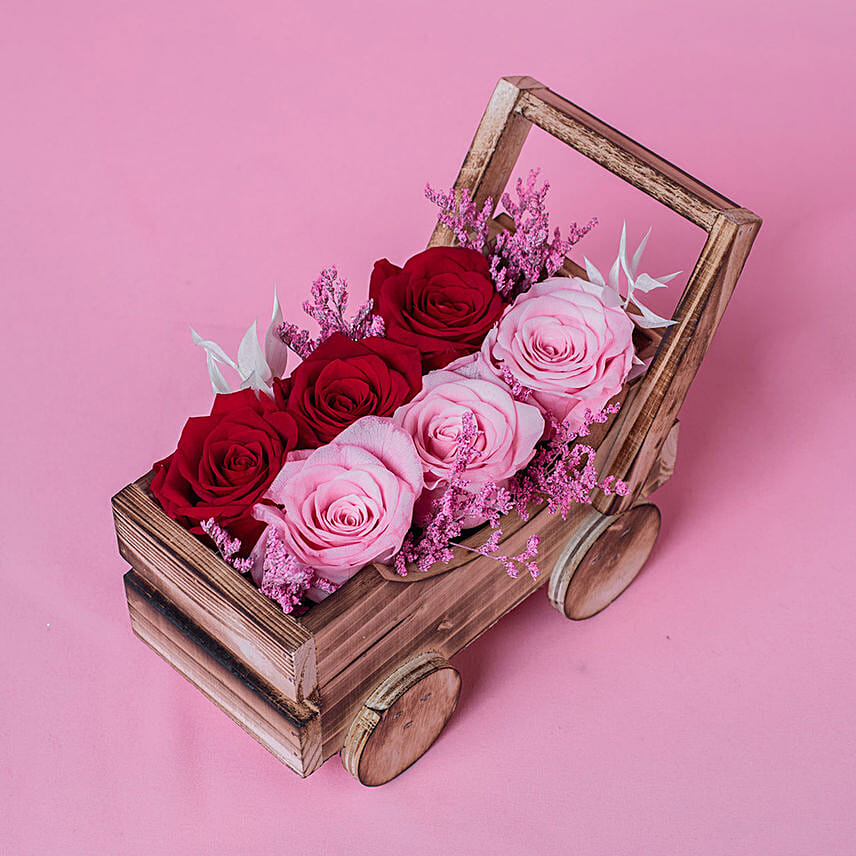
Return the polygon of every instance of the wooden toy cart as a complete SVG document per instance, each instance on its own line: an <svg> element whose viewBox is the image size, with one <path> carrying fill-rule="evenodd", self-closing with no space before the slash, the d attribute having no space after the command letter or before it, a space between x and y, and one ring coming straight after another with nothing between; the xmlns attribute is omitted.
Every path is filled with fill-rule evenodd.
<svg viewBox="0 0 856 856"><path fill-rule="evenodd" d="M540 509L523 525L512 516L505 527L504 553L518 553L532 533L539 533L542 577L510 579L495 561L461 551L450 571L403 582L384 567L365 567L333 595L298 618L286 614L196 538L164 514L150 494L151 472L120 491L112 501L120 553L131 566L124 579L133 631L194 684L267 749L302 777L310 774L329 757L340 752L344 766L364 785L382 785L403 771L430 747L454 711L462 679L448 660L543 584L553 605L570 619L586 618L603 609L626 588L644 564L659 532L659 511L646 498L673 473L677 446L677 413L723 313L762 221L528 76L499 80L454 187L469 188L478 204L500 198L532 124L538 126L706 230L708 237L674 314L675 324L660 332L637 330L637 353L653 358L646 372L624 387L621 412L597 430L598 471L625 479L631 487L628 497L596 496L593 506L581 506L563 520ZM439 224L430 245L451 244L454 237ZM563 272L586 275L569 261ZM508 225L502 214L493 226Z"/></svg>

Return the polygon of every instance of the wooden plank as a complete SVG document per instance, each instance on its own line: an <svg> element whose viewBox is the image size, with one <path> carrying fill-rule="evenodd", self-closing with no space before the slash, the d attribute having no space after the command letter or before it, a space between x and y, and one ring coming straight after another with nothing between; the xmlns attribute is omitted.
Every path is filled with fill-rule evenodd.
<svg viewBox="0 0 856 856"><path fill-rule="evenodd" d="M314 640L304 627L256 590L253 585L220 559L216 554L165 514L145 491L148 476L122 490L112 500L120 553L147 583L208 634L217 639L238 659L287 696L298 702L314 697L317 687Z"/></svg>
<svg viewBox="0 0 856 856"><path fill-rule="evenodd" d="M646 498L665 484L674 474L677 456L680 423L677 419L668 433L660 451L657 462L648 475L640 493L640 498Z"/></svg>
<svg viewBox="0 0 856 856"><path fill-rule="evenodd" d="M632 489L625 498L596 496L593 504L604 513L614 513L629 508L638 498L664 443L715 332L761 224L760 218L750 212L728 211L718 216L674 315L675 324L668 328L634 399L619 416L618 437L605 461L606 471L626 480Z"/></svg>
<svg viewBox="0 0 856 856"><path fill-rule="evenodd" d="M481 206L490 197L495 208L504 189L530 129L531 125L515 108L521 93L530 85L540 86L536 80L521 78L500 78L492 95L454 185L456 191L468 189L477 205ZM455 242L454 234L439 221L427 246L452 246Z"/></svg>
<svg viewBox="0 0 856 856"><path fill-rule="evenodd" d="M574 104L546 88L531 87L521 95L517 108L525 118L704 229L709 230L720 212L738 207L734 203L672 164Z"/></svg>
<svg viewBox="0 0 856 856"><path fill-rule="evenodd" d="M505 541L503 551L511 556L524 550L526 539L535 531L540 535L539 559L545 572L536 581L524 572L517 580L508 577L498 562L478 556L452 573L411 584L391 582L379 577L372 568L365 568L333 596L312 609L304 619L316 637L321 698L323 703L322 754L326 758L340 750L344 733L366 696L381 679L410 657L425 651L435 651L448 658L464 647L547 581L553 563L590 508L584 505L573 510L566 521L543 510L524 528L517 531Z"/></svg>
<svg viewBox="0 0 856 856"><path fill-rule="evenodd" d="M237 661L220 645L166 601L133 570L125 575L124 580L132 626L135 634L199 689L245 731L282 762L302 776L307 776L322 763L320 717L317 708L308 704L297 704L283 696L252 671Z"/></svg>

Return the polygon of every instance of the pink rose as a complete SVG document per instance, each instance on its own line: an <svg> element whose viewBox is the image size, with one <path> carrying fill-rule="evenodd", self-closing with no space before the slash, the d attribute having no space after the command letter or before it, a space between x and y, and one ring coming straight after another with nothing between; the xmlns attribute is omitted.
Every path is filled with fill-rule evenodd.
<svg viewBox="0 0 856 856"><path fill-rule="evenodd" d="M475 489L492 482L501 485L530 462L534 454L535 446L544 433L544 419L536 407L515 400L505 386L496 380L466 377L453 371L439 370L424 376L422 391L408 403L397 409L392 419L412 437L424 471L426 491L417 506L417 522L422 522L429 513L434 495L446 485L458 451L458 441L462 431L464 414L472 413L479 434L476 447L480 455L466 468L465 477Z"/></svg>
<svg viewBox="0 0 856 856"><path fill-rule="evenodd" d="M277 505L257 504L254 509L254 516L278 530L290 554L334 583L342 584L361 568L374 561L388 562L400 548L412 521L414 503L423 488L421 463L411 438L388 418L368 416L358 420L343 431L330 443L313 450L292 453L264 497Z"/></svg>
<svg viewBox="0 0 856 856"><path fill-rule="evenodd" d="M523 386L532 390L532 401L561 420L568 421L574 428L582 423L586 408L596 414L619 391L633 364L634 352L632 340L633 324L622 309L608 306L602 301L601 288L580 278L557 277L536 284L527 292L520 295L495 328L490 331L483 344L479 369L500 375L504 365Z"/></svg>

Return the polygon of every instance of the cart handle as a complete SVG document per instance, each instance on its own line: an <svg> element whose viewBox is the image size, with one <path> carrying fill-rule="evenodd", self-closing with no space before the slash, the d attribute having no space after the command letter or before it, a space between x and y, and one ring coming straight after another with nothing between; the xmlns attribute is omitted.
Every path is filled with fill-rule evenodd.
<svg viewBox="0 0 856 856"><path fill-rule="evenodd" d="M674 313L674 324L668 327L636 394L623 407L602 465L602 472L624 479L631 489L627 497L596 496L593 504L603 513L615 514L635 504L709 345L740 274L762 221L758 216L736 204L667 161L529 77L504 77L499 80L454 185L456 190L468 189L479 208L490 196L496 208L533 123L705 230L709 234ZM438 222L428 246L454 244L454 233Z"/></svg>

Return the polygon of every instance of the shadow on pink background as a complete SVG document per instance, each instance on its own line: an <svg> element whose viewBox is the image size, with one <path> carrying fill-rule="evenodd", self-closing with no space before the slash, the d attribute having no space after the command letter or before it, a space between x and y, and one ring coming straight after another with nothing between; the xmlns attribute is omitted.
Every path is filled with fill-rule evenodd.
<svg viewBox="0 0 856 856"><path fill-rule="evenodd" d="M852 5L840 2L442 3L5 3L0 41L0 271L3 367L0 703L0 851L4 854L484 854L849 854L856 853L854 465L854 149ZM497 77L531 74L766 218L743 278L684 407L677 473L657 497L665 518L660 541L639 581L611 609L590 622L571 625L536 595L455 659L465 678L462 705L441 740L412 770L382 790L362 790L333 759L305 782L293 776L132 636L125 608L108 498L172 449L187 415L207 413L211 394L201 353L191 345L188 324L233 350L250 319L267 319L274 283L292 316L317 270L333 262L362 295L376 257L400 262L425 245L433 220L422 186L451 184ZM648 266L654 274L692 267L702 233L535 131L526 147L525 165L542 165L561 219L599 217L601 225L578 249L599 263L611 263L622 219L637 237L653 222Z"/></svg>

